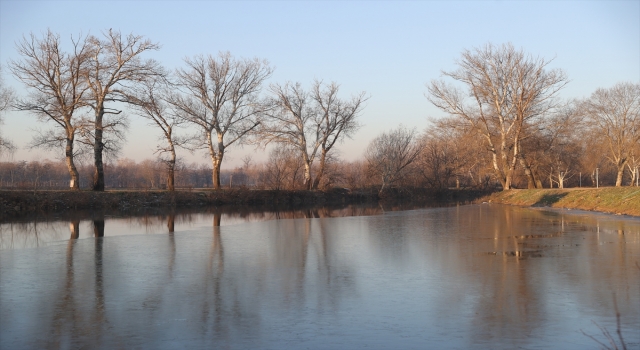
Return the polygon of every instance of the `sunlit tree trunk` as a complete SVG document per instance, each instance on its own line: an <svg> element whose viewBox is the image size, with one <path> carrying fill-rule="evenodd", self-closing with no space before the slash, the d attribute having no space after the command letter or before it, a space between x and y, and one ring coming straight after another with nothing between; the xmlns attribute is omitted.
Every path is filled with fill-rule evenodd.
<svg viewBox="0 0 640 350"><path fill-rule="evenodd" d="M65 153L65 162L67 166L70 176L70 189L75 190L79 190L79 174L74 162L73 152L74 130L67 131L67 135Z"/></svg>
<svg viewBox="0 0 640 350"><path fill-rule="evenodd" d="M626 162L624 162L623 161L621 165L619 161L617 168L617 173L615 186L617 187L621 187L622 185L623 178Z"/></svg>
<svg viewBox="0 0 640 350"><path fill-rule="evenodd" d="M176 157L175 148L172 143L170 146L170 158L168 162L167 169L167 188L170 192L175 190L175 169Z"/></svg>
<svg viewBox="0 0 640 350"><path fill-rule="evenodd" d="M313 182L312 189L318 189L322 178L323 177L326 165L326 160L327 152L324 150L322 150L319 161L319 166L318 173L317 173Z"/></svg>
<svg viewBox="0 0 640 350"><path fill-rule="evenodd" d="M103 124L102 124L104 113L104 108L101 101L100 101L96 110L94 125L94 172L92 189L95 191L104 191L105 187L104 178L103 149L104 149L103 138Z"/></svg>

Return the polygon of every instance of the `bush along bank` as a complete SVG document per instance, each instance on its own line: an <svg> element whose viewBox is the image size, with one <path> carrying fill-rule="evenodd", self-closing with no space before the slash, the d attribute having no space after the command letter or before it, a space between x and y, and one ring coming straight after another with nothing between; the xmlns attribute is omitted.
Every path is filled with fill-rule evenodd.
<svg viewBox="0 0 640 350"><path fill-rule="evenodd" d="M563 208L602 212L623 215L640 216L640 187L605 187L607 188L553 189L516 189L494 193L479 200L488 202L524 206Z"/></svg>

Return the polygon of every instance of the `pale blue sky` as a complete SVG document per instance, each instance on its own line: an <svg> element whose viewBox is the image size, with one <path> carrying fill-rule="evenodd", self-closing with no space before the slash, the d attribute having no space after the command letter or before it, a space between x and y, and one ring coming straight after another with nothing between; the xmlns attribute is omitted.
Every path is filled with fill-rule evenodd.
<svg viewBox="0 0 640 350"><path fill-rule="evenodd" d="M81 32L97 34L110 28L143 35L162 44L162 49L151 56L169 68L180 67L183 57L227 51L238 57L256 57L268 59L276 69L270 82L298 81L307 86L316 78L340 83L343 97L364 90L371 96L360 120L364 125L354 138L340 145L342 157L347 160L360 159L368 142L379 133L402 124L424 130L428 118L441 115L425 98L425 84L440 77L440 71L453 69L461 51L489 43L500 44L509 42L531 54L554 60L551 67L564 69L571 81L561 94L565 98L586 97L599 87L608 87L620 81L640 82L640 1L348 1L282 1L278 2L170 1L0 1L0 62L5 65L5 82L23 92L6 68L7 60L17 58L14 45L21 36L32 32L38 35L48 28L65 38ZM122 155L137 160L152 158L156 140L144 122L132 117L127 146ZM23 113L11 112L6 114L1 133L23 148L32 135L29 129L38 126L34 117ZM231 148L224 169L238 165L244 153L255 153L255 160L265 160L260 151ZM46 155L41 151L19 150L13 159L33 160ZM207 162L203 156L181 153L190 161Z"/></svg>

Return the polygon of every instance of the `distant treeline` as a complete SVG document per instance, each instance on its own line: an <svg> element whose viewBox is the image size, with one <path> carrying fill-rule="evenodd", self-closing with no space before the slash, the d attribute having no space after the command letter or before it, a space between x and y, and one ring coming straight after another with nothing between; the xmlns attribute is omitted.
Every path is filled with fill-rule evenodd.
<svg viewBox="0 0 640 350"><path fill-rule="evenodd" d="M247 163L232 170L222 170L220 175L223 188L243 188L273 190L297 190L304 189L302 166L293 155L284 158L281 151L273 151L268 161L258 164ZM397 187L415 187L435 189L460 188L485 190L500 189L500 184L493 181L490 170L478 168L462 174L435 167L433 161L423 154L407 168L402 177L393 184ZM0 188L30 190L50 189L55 190L68 189L68 172L64 161L47 161L26 161L0 162ZM105 163L106 185L107 189L166 189L166 168L163 162L155 160L147 160L136 162L130 159L120 159L114 163ZM334 161L329 164L325 179L321 186L325 188L342 188L352 190L380 188L382 181L380 177L369 170L366 161L346 162ZM177 189L212 188L212 168L205 164L179 164L175 173L175 184ZM565 187L596 187L596 174L585 169L584 173L578 172L578 176L572 177L566 181ZM598 172L598 186L614 186L616 179L616 168L604 165ZM90 164L78 166L81 189L91 189L94 168ZM516 188L527 188L527 177L520 173L515 179L514 184ZM549 187L549 179L544 186Z"/></svg>

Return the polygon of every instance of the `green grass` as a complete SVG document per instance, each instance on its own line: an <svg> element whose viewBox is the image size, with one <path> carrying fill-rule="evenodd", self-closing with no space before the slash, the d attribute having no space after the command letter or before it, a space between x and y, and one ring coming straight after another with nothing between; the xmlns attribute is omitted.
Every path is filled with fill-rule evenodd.
<svg viewBox="0 0 640 350"><path fill-rule="evenodd" d="M640 216L640 187L605 187L607 188L555 189L519 189L511 190L495 193L483 200L498 203L526 206L540 206L586 210L628 215Z"/></svg>

